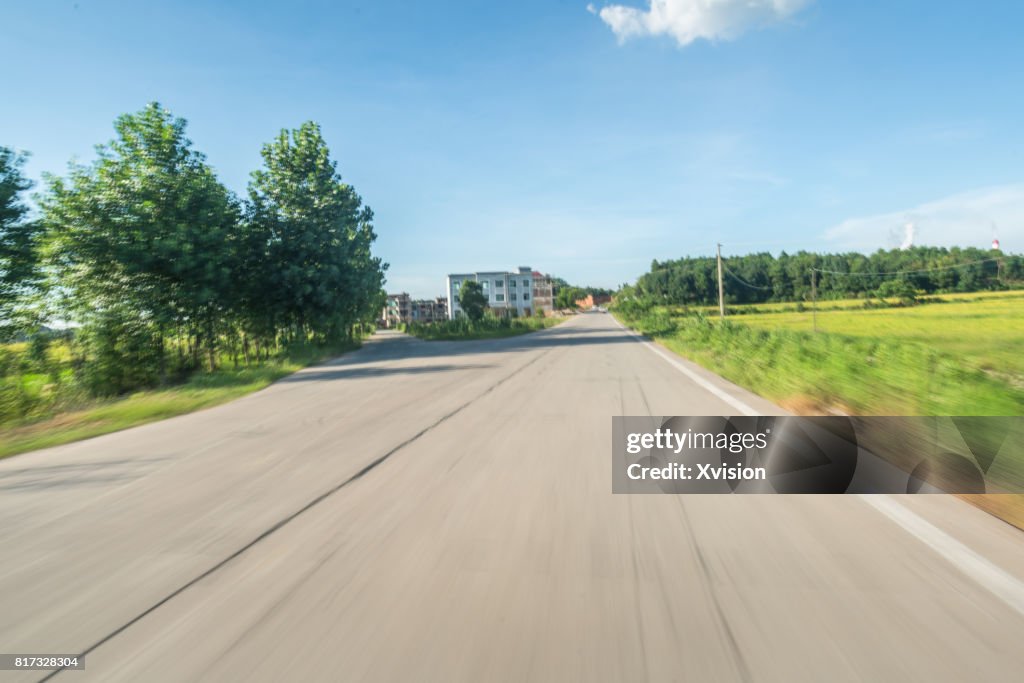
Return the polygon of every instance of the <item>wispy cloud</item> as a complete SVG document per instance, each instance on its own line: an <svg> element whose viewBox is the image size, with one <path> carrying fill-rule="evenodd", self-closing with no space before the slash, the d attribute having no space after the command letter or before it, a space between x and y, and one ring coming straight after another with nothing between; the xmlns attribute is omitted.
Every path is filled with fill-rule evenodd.
<svg viewBox="0 0 1024 683"><path fill-rule="evenodd" d="M616 4L597 9L592 3L587 6L588 11L599 16L613 31L621 41L634 37L666 35L672 36L682 47L700 39L712 41L734 39L746 30L762 27L788 19L814 0L648 0L648 9L644 9Z"/></svg>
<svg viewBox="0 0 1024 683"><path fill-rule="evenodd" d="M900 211L848 219L826 231L825 237L840 247L861 250L898 247L906 234L906 225L913 224L914 243L941 246L972 246L986 248L997 233L1004 250L1019 252L1024 246L1024 182L963 192Z"/></svg>

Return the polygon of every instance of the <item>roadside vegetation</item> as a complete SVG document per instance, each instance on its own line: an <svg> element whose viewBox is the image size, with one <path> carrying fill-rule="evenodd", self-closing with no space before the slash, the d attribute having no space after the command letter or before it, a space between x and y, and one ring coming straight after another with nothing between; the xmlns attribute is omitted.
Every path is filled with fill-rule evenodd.
<svg viewBox="0 0 1024 683"><path fill-rule="evenodd" d="M244 199L227 190L185 134L187 124L155 103L115 121L115 139L97 148L97 159L88 165L71 164L65 177L49 175L33 212L24 200L30 184L21 173L26 155L0 148L0 454L25 449L15 443L48 444L120 428L220 402L257 389L304 365L358 346L364 326L375 319L383 303L384 264L370 252L376 238L372 213L351 186L343 182L317 125L308 121L295 130L284 130L262 148L262 167L253 172Z"/></svg>
<svg viewBox="0 0 1024 683"><path fill-rule="evenodd" d="M920 298L918 305L876 305L869 308L836 306L833 310L817 311L817 332L864 338L896 339L922 345L995 375L1024 386L1024 290L1013 291L942 295ZM735 322L760 329L811 332L814 326L812 311L805 307L804 311L766 311L738 316Z"/></svg>
<svg viewBox="0 0 1024 683"><path fill-rule="evenodd" d="M524 317L514 318L494 316L488 313L478 320L472 320L467 317L424 324L414 323L404 326L404 331L418 338L433 341L461 341L501 338L519 335L548 328L563 322L566 318L558 317Z"/></svg>
<svg viewBox="0 0 1024 683"><path fill-rule="evenodd" d="M469 322L480 323L485 317L488 312L488 299L480 283L473 280L466 280L461 286L458 296L459 304L465 317L467 318Z"/></svg>
<svg viewBox="0 0 1024 683"><path fill-rule="evenodd" d="M1024 406L1024 291L991 291L886 297L819 302L816 313L801 301L729 306L727 320L719 321L717 308L659 305L638 296L635 289L625 289L612 311L624 322L676 352L796 413L819 414L834 411L865 415L1022 415ZM966 495L963 499L1024 530L1024 495Z"/></svg>
<svg viewBox="0 0 1024 683"><path fill-rule="evenodd" d="M26 418L6 421L0 431L0 458L27 451L54 446L100 435L218 405L257 391L306 366L324 361L358 347L358 339L333 345L314 345L292 346L265 360L247 365L233 366L226 357L213 372L204 371L192 374L182 382L166 387L131 392L115 397L96 397L76 386L71 368L61 368L60 356L67 357L66 349L56 344L51 353L51 364L45 372L32 372L42 368L30 367L20 374L18 387L5 386L2 394L6 399L15 396L23 403L16 412L26 412ZM18 344L3 349L8 358L19 355Z"/></svg>
<svg viewBox="0 0 1024 683"><path fill-rule="evenodd" d="M702 310L650 304L627 292L613 310L625 323L726 378L798 413L837 411L856 414L903 415L1018 415L1024 413L1024 362L1017 351L1024 334L1023 292L1010 292L977 296L955 303L937 303L866 310L839 305L833 311L817 312L818 333L811 332L812 312L786 310L728 317L724 322Z"/></svg>

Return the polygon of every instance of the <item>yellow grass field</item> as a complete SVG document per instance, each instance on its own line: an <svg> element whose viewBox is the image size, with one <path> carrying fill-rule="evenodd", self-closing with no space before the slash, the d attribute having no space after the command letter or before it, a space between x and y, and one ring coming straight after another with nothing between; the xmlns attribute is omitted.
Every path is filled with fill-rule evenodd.
<svg viewBox="0 0 1024 683"><path fill-rule="evenodd" d="M998 376L1024 382L1024 291L943 295L925 298L926 304L908 307L865 309L861 300L851 300L818 302L817 327L819 332L852 336L906 340L922 344ZM803 312L796 311L793 303L763 304L754 307L758 311L730 317L733 322L765 329L788 329L809 332L813 330L813 315L809 304Z"/></svg>

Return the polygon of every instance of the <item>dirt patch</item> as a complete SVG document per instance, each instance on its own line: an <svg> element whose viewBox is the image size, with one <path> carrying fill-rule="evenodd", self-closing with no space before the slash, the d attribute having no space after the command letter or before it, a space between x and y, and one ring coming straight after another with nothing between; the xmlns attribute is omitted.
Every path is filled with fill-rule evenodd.
<svg viewBox="0 0 1024 683"><path fill-rule="evenodd" d="M785 410L795 415L806 416L813 416L826 415L830 414L825 407L810 397L802 395L796 395L777 401L778 405Z"/></svg>
<svg viewBox="0 0 1024 683"><path fill-rule="evenodd" d="M1024 531L1024 494L956 494L959 498ZM856 412L850 407L839 404L826 406L808 396L796 395L776 402L781 407L794 415L807 416L852 415Z"/></svg>
<svg viewBox="0 0 1024 683"><path fill-rule="evenodd" d="M857 414L852 407L839 403L834 403L826 405L806 395L795 395L775 402L781 407L792 414L802 416L847 416Z"/></svg>
<svg viewBox="0 0 1024 683"><path fill-rule="evenodd" d="M64 413L57 416L40 421L21 425L4 430L3 437L13 438L45 432L61 430L74 427L80 427L86 425L90 426L102 424L108 420L93 420L83 421L82 416L87 411L78 411L74 412Z"/></svg>
<svg viewBox="0 0 1024 683"><path fill-rule="evenodd" d="M990 494L972 495L962 494L957 496L1007 523L1024 531L1024 494Z"/></svg>

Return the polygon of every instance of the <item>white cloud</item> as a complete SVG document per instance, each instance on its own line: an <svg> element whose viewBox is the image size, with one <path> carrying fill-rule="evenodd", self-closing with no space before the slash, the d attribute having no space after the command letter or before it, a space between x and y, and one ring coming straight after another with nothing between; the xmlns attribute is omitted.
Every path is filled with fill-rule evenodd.
<svg viewBox="0 0 1024 683"><path fill-rule="evenodd" d="M712 41L733 39L746 30L761 27L787 19L814 0L650 0L647 10L621 5L611 5L604 7L597 13L622 41L632 37L666 35L673 36L680 46L685 46L701 38ZM595 9L592 4L586 8L593 13Z"/></svg>
<svg viewBox="0 0 1024 683"><path fill-rule="evenodd" d="M848 219L826 231L825 237L841 248L872 251L878 248L892 248L900 245L905 236L907 224L913 224L914 244L941 246L971 246L987 249L995 233L999 237L1003 250L1018 253L1024 249L1024 182L963 192L900 211Z"/></svg>

